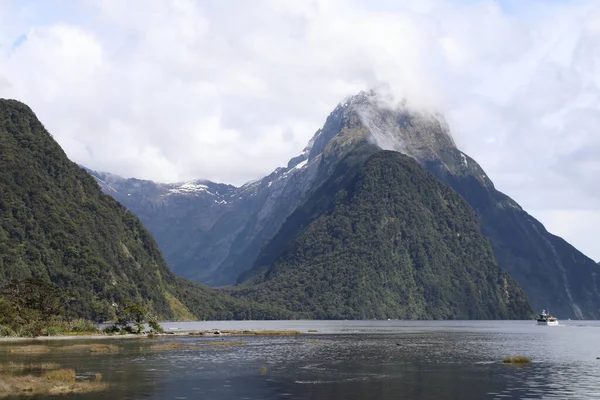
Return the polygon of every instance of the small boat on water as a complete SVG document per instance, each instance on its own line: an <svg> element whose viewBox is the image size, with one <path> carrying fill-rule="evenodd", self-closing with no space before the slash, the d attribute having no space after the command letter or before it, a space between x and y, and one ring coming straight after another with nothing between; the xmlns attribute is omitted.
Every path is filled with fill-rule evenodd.
<svg viewBox="0 0 600 400"><path fill-rule="evenodd" d="M554 326L558 326L559 324L557 318L553 316L548 313L547 314L545 309L537 317L537 321L538 325Z"/></svg>

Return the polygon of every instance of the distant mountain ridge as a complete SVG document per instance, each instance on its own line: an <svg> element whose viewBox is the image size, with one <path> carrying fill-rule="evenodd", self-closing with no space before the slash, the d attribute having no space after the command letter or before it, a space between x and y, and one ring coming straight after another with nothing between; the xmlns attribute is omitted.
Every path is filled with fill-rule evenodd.
<svg viewBox="0 0 600 400"><path fill-rule="evenodd" d="M111 182L112 187L120 191L111 193L110 188L104 187L105 192L111 194L139 216L156 238L169 263L177 273L213 285L232 284L242 274L251 268L264 245L274 237L287 218L334 172L338 163L355 148L366 141L376 145L381 149L399 152L413 158L426 170L461 194L479 215L482 233L490 240L498 265L516 279L529 298L534 309L549 308L563 318L600 318L600 287L596 277L600 271L597 264L560 238L547 232L541 224L522 209L515 201L495 189L493 183L476 161L458 149L442 116L424 111L416 111L402 104L392 104L374 92L363 92L347 99L335 108L301 154L291 160L286 168L279 168L266 177L228 192L231 202L219 204L206 193L185 193L155 194L155 184L148 182L141 184L136 180L124 180L120 189ZM141 198L128 189L137 185L147 188Z"/></svg>

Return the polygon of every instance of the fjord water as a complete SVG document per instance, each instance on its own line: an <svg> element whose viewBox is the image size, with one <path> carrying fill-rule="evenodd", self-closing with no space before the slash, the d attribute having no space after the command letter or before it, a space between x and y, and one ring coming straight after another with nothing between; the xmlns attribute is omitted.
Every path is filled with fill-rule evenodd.
<svg viewBox="0 0 600 400"><path fill-rule="evenodd" d="M497 399L504 398L535 399L539 398L600 399L600 342L600 321L565 321L558 327L537 326L534 321L232 321L214 322L164 323L166 330L243 329L277 329L299 330L307 334L296 336L175 336L157 339L101 340L120 346L118 354L66 354L57 352L15 357L0 347L0 361L53 361L74 369L83 376L100 372L110 387L108 392L82 395L69 395L73 399L337 399ZM202 350L191 349L151 350L151 345L175 342L194 346L200 343L236 341L233 346L204 346ZM532 364L522 366L504 365L501 359L511 355L524 355L532 359ZM51 346L64 346L67 342L47 342Z"/></svg>

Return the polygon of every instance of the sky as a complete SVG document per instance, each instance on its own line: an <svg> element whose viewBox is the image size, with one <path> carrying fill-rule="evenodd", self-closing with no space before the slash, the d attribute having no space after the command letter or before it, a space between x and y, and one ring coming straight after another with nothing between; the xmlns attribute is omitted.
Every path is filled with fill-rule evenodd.
<svg viewBox="0 0 600 400"><path fill-rule="evenodd" d="M383 0L212 0L0 0L0 96L27 102L72 160L99 171L163 182L173 182L199 178L238 184L264 176L299 153L335 106L347 96L383 83L388 85L396 96L445 115L458 147L481 164L498 188L513 198L552 232L563 237L593 259L600 260L597 232L600 218L600 1L520 0L401 1Z"/></svg>

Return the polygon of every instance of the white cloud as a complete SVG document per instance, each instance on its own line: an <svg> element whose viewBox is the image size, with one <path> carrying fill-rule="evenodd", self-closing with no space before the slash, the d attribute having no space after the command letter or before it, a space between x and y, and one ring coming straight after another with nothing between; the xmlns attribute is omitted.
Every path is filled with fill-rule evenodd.
<svg viewBox="0 0 600 400"><path fill-rule="evenodd" d="M339 100L362 89L386 81L397 96L405 96L416 105L437 108L446 114L458 145L481 164L498 186L559 234L567 234L585 252L600 260L600 249L587 239L585 217L575 219L573 228L564 222L567 216L591 214L600 207L600 189L595 178L600 170L600 123L600 5L594 0L572 2L467 0L457 1L260 0L252 2L238 0L208 1L176 0L91 0L84 2L42 1L23 2L0 0L0 96L20 99L32 107L72 159L98 170L163 181L174 181L199 177L236 183L262 176L300 151Z"/></svg>

